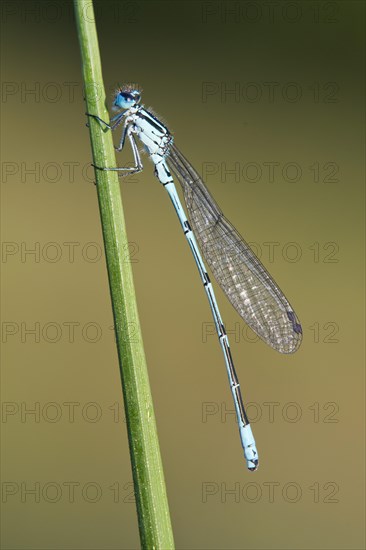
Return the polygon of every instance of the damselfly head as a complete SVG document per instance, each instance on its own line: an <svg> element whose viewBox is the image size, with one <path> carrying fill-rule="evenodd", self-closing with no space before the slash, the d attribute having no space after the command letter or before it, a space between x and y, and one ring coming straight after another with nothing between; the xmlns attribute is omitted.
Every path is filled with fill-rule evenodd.
<svg viewBox="0 0 366 550"><path fill-rule="evenodd" d="M117 90L114 102L114 106L120 109L129 109L139 103L141 99L141 93L140 91L129 86L125 86Z"/></svg>

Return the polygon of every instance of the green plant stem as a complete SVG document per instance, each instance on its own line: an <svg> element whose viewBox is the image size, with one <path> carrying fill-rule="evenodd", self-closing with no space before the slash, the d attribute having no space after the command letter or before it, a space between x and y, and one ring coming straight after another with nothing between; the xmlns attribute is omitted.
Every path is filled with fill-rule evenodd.
<svg viewBox="0 0 366 550"><path fill-rule="evenodd" d="M118 177L116 173L96 170L95 174L111 296L115 325L116 339L121 375L138 518L141 543L143 548L169 550L174 548L174 544L155 420L136 301L131 264L124 259L128 245ZM97 35L94 18L93 6L91 0L74 0L76 22L80 45L87 111L97 115L104 120L109 120L105 105L105 97ZM94 165L99 166L116 166L114 149L110 130L105 133L99 123L90 118L90 135Z"/></svg>

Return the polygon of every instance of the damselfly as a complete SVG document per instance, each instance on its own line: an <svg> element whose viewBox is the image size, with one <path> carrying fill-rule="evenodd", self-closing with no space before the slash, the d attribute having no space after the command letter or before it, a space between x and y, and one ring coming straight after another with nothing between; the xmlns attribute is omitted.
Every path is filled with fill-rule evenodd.
<svg viewBox="0 0 366 550"><path fill-rule="evenodd" d="M95 115L86 113L113 131L123 122L123 130L117 151L122 151L127 137L131 145L135 163L133 167L94 167L98 169L116 171L123 176L141 171L143 167L134 134L140 139L155 166L155 174L168 192L191 250L207 295L224 357L238 422L241 441L248 469L254 471L258 466L258 455L250 424L243 403L238 379L233 363L229 342L209 277L201 255L200 249L217 281L238 313L260 338L280 353L293 353L298 349L302 338L302 329L295 312L275 282L244 240L223 214L207 189L199 175L173 143L173 137L167 128L150 112L140 104L141 94L135 87L127 85L117 90L114 100L114 106L118 111L109 124ZM181 184L188 214L187 218L174 184L172 173L174 173Z"/></svg>

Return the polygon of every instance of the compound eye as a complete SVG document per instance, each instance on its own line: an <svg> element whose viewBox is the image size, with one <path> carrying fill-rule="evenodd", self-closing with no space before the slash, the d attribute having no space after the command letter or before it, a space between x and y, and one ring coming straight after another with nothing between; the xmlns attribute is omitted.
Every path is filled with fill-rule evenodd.
<svg viewBox="0 0 366 550"><path fill-rule="evenodd" d="M131 107L135 102L135 100L133 96L129 93L123 92L119 92L116 98L115 102L115 106L119 107L120 108L127 109Z"/></svg>
<svg viewBox="0 0 366 550"><path fill-rule="evenodd" d="M134 100L131 94L123 92L120 92L118 98L119 102L122 103L126 104L133 102Z"/></svg>

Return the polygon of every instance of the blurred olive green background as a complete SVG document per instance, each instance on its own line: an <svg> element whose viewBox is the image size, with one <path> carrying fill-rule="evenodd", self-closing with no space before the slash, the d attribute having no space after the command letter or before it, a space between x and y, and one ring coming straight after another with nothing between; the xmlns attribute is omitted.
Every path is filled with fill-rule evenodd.
<svg viewBox="0 0 366 550"><path fill-rule="evenodd" d="M255 339L216 285L218 301L231 339L232 351L260 453L260 469L253 475L245 469L223 359L213 328L210 312L195 266L172 207L146 156L144 173L121 181L130 247L125 256L132 264L177 549L364 549L364 447L363 190L364 132L363 46L364 4L360 2L97 2L96 9L105 84L109 99L118 83L135 82L143 88L143 104L154 109L175 135L176 143L203 176L226 215L257 251L295 308L304 328L304 341L296 356L282 356ZM7 549L129 549L139 547L138 532L111 309L99 217L81 83L80 59L71 2L27 2L2 2L2 403L2 548ZM118 162L129 162L133 156L128 149Z"/></svg>

